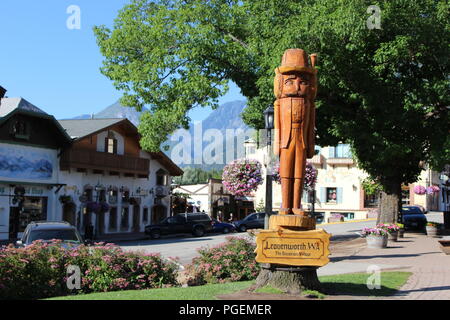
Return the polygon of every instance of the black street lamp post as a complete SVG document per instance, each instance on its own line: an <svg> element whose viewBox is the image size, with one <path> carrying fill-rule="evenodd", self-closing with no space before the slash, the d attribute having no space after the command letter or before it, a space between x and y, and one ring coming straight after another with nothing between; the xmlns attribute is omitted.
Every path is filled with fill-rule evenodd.
<svg viewBox="0 0 450 320"><path fill-rule="evenodd" d="M272 171L271 173L272 168L270 164L271 163L270 158L271 150L270 150L272 138L271 132L274 127L274 109L271 104L264 112L267 143L268 150L267 155L268 160L266 166L266 183L265 206L265 213L264 229L269 229L269 219L272 212Z"/></svg>

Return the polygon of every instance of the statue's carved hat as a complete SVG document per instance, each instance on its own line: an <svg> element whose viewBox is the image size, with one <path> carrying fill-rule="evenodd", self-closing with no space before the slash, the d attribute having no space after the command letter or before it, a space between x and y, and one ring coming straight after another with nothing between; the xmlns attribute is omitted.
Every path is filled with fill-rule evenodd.
<svg viewBox="0 0 450 320"><path fill-rule="evenodd" d="M289 49L284 52L282 59L281 65L277 69L278 73L284 74L294 72L304 72L314 74L318 71L313 67L311 67L309 61L308 56L303 49Z"/></svg>

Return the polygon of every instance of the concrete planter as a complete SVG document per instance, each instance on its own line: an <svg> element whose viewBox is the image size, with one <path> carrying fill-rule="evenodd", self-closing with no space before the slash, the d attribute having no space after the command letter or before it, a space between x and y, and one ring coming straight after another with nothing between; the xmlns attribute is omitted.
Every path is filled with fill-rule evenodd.
<svg viewBox="0 0 450 320"><path fill-rule="evenodd" d="M389 233L388 238L389 240L394 241L396 241L394 242L398 241L398 233L400 232L396 231L398 232Z"/></svg>
<svg viewBox="0 0 450 320"><path fill-rule="evenodd" d="M370 248L379 249L388 247L387 246L388 240L388 236L383 236L370 235L366 236L367 247Z"/></svg>
<svg viewBox="0 0 450 320"><path fill-rule="evenodd" d="M398 232L398 238L404 238L405 229L404 228L400 228Z"/></svg>
<svg viewBox="0 0 450 320"><path fill-rule="evenodd" d="M426 232L428 236L433 237L437 236L438 232L438 229L436 227L432 226L426 226Z"/></svg>

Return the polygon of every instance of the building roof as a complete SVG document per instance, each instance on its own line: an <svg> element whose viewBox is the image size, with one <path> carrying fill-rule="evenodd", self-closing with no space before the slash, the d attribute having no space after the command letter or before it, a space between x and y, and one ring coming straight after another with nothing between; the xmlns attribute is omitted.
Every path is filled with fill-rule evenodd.
<svg viewBox="0 0 450 320"><path fill-rule="evenodd" d="M61 133L61 137L56 137L59 138L62 144L69 144L73 141L57 120L52 116L46 113L39 108L19 96L18 98L2 98L0 102L0 125L2 125L8 121L11 118L18 114L20 114L42 119L50 124L55 126L57 130Z"/></svg>
<svg viewBox="0 0 450 320"><path fill-rule="evenodd" d="M77 139L82 138L88 136L113 125L125 120L126 119L120 118L112 118L110 119L85 119L63 120L57 120L61 125L71 137Z"/></svg>
<svg viewBox="0 0 450 320"><path fill-rule="evenodd" d="M39 108L34 105L23 98L21 97L17 97L15 98L1 98L0 105L0 117L3 117L7 115L13 111L17 109L25 111L29 111L37 113L41 113L47 115L47 113L46 113Z"/></svg>
<svg viewBox="0 0 450 320"><path fill-rule="evenodd" d="M164 152L160 151L161 152L149 152L150 156L151 155L152 159L156 160L164 166L169 172L171 176L180 176L184 174L184 171L169 158Z"/></svg>

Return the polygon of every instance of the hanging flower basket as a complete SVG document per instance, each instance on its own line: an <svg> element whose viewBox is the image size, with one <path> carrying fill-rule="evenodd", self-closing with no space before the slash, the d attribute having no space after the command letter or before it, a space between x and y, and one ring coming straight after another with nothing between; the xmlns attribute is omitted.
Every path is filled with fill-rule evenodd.
<svg viewBox="0 0 450 320"><path fill-rule="evenodd" d="M100 213L105 213L109 211L110 207L108 203L106 202L101 202L100 205Z"/></svg>
<svg viewBox="0 0 450 320"><path fill-rule="evenodd" d="M232 162L225 166L223 172L222 176L223 184L228 191L232 194L236 196L245 196L250 195L253 191L257 190L258 186L262 184L263 180L261 172L261 163L255 160L245 159L239 159Z"/></svg>
<svg viewBox="0 0 450 320"><path fill-rule="evenodd" d="M426 188L420 185L418 185L414 186L414 190L413 188L415 194L420 195L424 195L426 192Z"/></svg>
<svg viewBox="0 0 450 320"><path fill-rule="evenodd" d="M86 209L88 213L92 212L96 213L100 213L101 209L101 204L97 202L88 202L86 206Z"/></svg>
<svg viewBox="0 0 450 320"><path fill-rule="evenodd" d="M440 189L438 186L432 185L434 186L430 186L426 188L426 193L430 195L437 193L439 193Z"/></svg>
<svg viewBox="0 0 450 320"><path fill-rule="evenodd" d="M69 195L62 195L59 197L59 201L63 204L69 203L74 201L73 200L71 196Z"/></svg>

